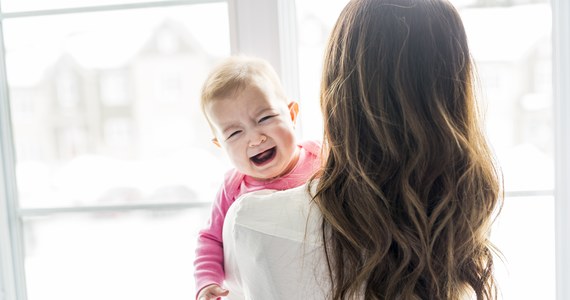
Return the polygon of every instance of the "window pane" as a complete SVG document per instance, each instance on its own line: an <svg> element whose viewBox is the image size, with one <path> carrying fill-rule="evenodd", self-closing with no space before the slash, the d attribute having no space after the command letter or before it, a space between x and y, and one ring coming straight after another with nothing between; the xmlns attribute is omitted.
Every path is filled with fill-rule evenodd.
<svg viewBox="0 0 570 300"><path fill-rule="evenodd" d="M223 3L197 5L11 19L3 20L6 38L7 68L17 162L17 171L20 206L25 207L73 206L198 201L212 201L228 164L221 151L211 144L210 130L202 116L199 104L199 91L209 69L222 57L230 54L227 4Z"/></svg>
<svg viewBox="0 0 570 300"><path fill-rule="evenodd" d="M554 182L553 159L554 155L552 100L551 11L547 0L453 0L463 19L481 85L479 96L487 127L486 131L504 174L506 191L522 191L553 190ZM543 197L509 197L494 228L492 239L505 256L505 263L497 261L497 278L503 299L554 299L554 209L553 196ZM318 100L324 47L331 29L340 12L348 0L315 0L311 1L296 1L299 35L299 68L302 117L302 132L305 138L322 138L322 120Z"/></svg>
<svg viewBox="0 0 570 300"><path fill-rule="evenodd" d="M455 0L465 25L472 53L476 63L478 75L482 84L480 98L487 126L487 132L504 174L505 186L507 191L534 190L553 190L554 174L553 164L554 150L552 103L551 8L546 0L518 0L514 1L488 0ZM301 98L306 100L302 102L303 134L308 138L320 138L322 134L322 122L318 101L324 46L334 23L347 0L296 1L299 26L299 69Z"/></svg>
<svg viewBox="0 0 570 300"><path fill-rule="evenodd" d="M508 300L513 299L534 299L555 300L555 272L554 197L550 196L542 197L525 197L507 198L502 211L494 225L491 237L492 241L502 253L504 261L496 258L495 263L496 275L502 299Z"/></svg>
<svg viewBox="0 0 570 300"><path fill-rule="evenodd" d="M550 4L540 4L493 7L462 8L461 13L464 21L472 53L477 65L478 74L482 84L480 97L486 117L487 134L497 155L504 174L506 191L535 190L554 190L554 132L552 108L552 78L551 19Z"/></svg>
<svg viewBox="0 0 570 300"><path fill-rule="evenodd" d="M209 208L200 209L177 211L100 212L24 218L26 253L25 261L28 293L28 300L56 299L61 300L123 300L127 299L148 300L164 299L173 300L194 299L193 261L198 228L205 224Z"/></svg>

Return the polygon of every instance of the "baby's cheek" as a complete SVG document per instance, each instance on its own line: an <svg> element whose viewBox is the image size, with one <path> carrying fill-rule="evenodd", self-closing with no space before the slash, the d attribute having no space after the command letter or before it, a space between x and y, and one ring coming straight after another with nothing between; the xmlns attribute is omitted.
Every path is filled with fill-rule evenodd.
<svg viewBox="0 0 570 300"><path fill-rule="evenodd" d="M240 156L233 152L227 153L230 160L235 166L239 166L243 165L244 158L241 158L240 160Z"/></svg>

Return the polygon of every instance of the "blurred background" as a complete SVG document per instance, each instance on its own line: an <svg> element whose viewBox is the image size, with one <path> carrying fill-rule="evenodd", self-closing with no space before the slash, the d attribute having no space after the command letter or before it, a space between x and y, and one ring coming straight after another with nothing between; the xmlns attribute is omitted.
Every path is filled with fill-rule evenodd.
<svg viewBox="0 0 570 300"><path fill-rule="evenodd" d="M199 91L208 70L224 56L271 43L262 37L239 38L241 19L236 20L236 10L263 15L263 9L249 6L256 1L186 0L149 2L129 0L1 0L0 5L3 72L1 78L3 172L7 226L0 237L3 253L10 253L3 266L3 284L11 283L13 288L4 287L5 299L52 300L192 299L194 295L193 262L196 234L209 217L209 208L229 163L221 152L210 143L211 134L199 108ZM478 95L486 118L486 130L503 171L506 194L505 204L491 237L505 257L497 266L502 299L555 299L554 218L554 154L552 28L552 6L547 0L454 0L464 22L480 82ZM287 1L288 13L278 16L293 37L278 56L289 57L276 63L292 97L300 103L300 138L322 138L318 95L324 45L336 18L348 0L312 0L308 1Z"/></svg>

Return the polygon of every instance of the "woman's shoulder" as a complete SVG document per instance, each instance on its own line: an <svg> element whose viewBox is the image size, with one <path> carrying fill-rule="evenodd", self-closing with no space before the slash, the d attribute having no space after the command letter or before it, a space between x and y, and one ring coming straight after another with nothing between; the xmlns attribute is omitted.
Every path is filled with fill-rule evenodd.
<svg viewBox="0 0 570 300"><path fill-rule="evenodd" d="M306 183L296 187L284 190L273 190L269 189L261 190L249 193L242 196L243 197L249 198L264 199L268 201L278 201L284 198L288 198L292 200L298 200L302 201L307 200L304 198L311 198L311 195L314 190L314 187L316 183L316 179L315 181ZM309 186L311 187L311 191L309 191Z"/></svg>
<svg viewBox="0 0 570 300"><path fill-rule="evenodd" d="M243 299L326 299L329 281L323 254L318 210L313 206L307 184L292 189L281 191L272 191L266 190L243 194L232 206L226 217L223 229L224 235L224 262L226 274L226 284L234 295L243 294Z"/></svg>
<svg viewBox="0 0 570 300"><path fill-rule="evenodd" d="M307 225L311 227L315 220L319 219L318 208L312 204L309 188L309 184L305 184L298 187L282 191L268 190L262 190L242 195L234 203L228 212L228 216L233 219L233 226L242 227L272 235L276 235L294 239L303 238L307 229Z"/></svg>
<svg viewBox="0 0 570 300"><path fill-rule="evenodd" d="M256 191L242 195L238 198L234 204L238 204L242 206L242 210L245 207L252 209L267 209L267 212L273 212L278 213L282 209L288 210L304 208L311 205L312 195L317 181L312 181L293 188L284 190L270 190L268 189Z"/></svg>

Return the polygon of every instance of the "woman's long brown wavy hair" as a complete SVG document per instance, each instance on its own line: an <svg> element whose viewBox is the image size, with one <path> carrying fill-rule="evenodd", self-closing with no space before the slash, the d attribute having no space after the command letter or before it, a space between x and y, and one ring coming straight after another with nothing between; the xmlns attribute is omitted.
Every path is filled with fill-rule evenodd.
<svg viewBox="0 0 570 300"><path fill-rule="evenodd" d="M323 154L324 164L313 199L323 213L323 235L332 286L332 299L459 299L472 294L478 299L496 299L497 290L493 277L493 249L488 237L491 223L502 202L500 176L479 123L477 105L475 101L473 67L463 24L455 8L445 0L353 0L343 10L333 30L326 52L321 90L321 103L325 130Z"/></svg>

